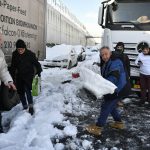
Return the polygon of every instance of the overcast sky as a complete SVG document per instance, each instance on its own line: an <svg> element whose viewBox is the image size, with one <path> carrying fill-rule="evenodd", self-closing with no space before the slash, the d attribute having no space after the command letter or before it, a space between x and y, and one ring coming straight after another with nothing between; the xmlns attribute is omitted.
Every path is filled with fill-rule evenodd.
<svg viewBox="0 0 150 150"><path fill-rule="evenodd" d="M95 36L100 36L101 29L99 25L98 24L98 12L101 1L102 0L63 0L64 3L68 8L81 22L82 23L87 27L87 30Z"/></svg>

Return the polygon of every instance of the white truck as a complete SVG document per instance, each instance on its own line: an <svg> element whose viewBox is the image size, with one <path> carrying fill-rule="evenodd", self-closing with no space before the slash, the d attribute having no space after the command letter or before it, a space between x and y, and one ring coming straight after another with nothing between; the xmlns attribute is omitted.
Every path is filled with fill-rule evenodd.
<svg viewBox="0 0 150 150"><path fill-rule="evenodd" d="M150 4L150 0L106 0L108 1L103 1L99 10L99 17L98 22L99 24L104 30L102 41L102 45L105 46L109 46L113 51L118 41L119 42L123 42L125 45L125 50L124 52L129 56L131 68L131 82L132 90L138 93L139 93L140 89L139 74L139 70L137 66L135 66L135 60L137 56L140 51L141 43L146 42L149 46L150 42L150 10L149 12Z"/></svg>
<svg viewBox="0 0 150 150"><path fill-rule="evenodd" d="M26 42L27 48L35 52L35 53L39 59L40 60L44 59L46 54L46 42L46 20L47 0L0 0L0 30L2 33L3 40L3 44L0 47L3 51L5 55L6 61L8 65L9 66L11 62L11 57L12 53L15 49L15 43L18 39L22 39ZM13 92L8 92L7 90L3 90L3 86L0 95L0 99L6 99L7 102L8 98L10 102L16 99L16 94Z"/></svg>

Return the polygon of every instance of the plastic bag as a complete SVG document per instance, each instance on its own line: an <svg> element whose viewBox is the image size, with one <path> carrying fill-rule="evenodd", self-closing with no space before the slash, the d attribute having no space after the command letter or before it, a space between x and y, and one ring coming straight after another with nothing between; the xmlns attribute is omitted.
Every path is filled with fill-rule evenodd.
<svg viewBox="0 0 150 150"><path fill-rule="evenodd" d="M32 96L38 96L41 92L41 77L35 76L32 83Z"/></svg>

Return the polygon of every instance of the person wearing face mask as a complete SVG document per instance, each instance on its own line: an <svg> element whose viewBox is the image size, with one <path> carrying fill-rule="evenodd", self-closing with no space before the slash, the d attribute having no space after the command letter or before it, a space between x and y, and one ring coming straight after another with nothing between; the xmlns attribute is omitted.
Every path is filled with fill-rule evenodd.
<svg viewBox="0 0 150 150"><path fill-rule="evenodd" d="M116 45L114 55L120 55L120 58L121 56L124 63L125 63L124 68L125 66L125 71L126 71L129 78L130 78L130 62L129 57L125 54L124 53L124 43L122 42L118 42Z"/></svg>
<svg viewBox="0 0 150 150"><path fill-rule="evenodd" d="M139 103L139 106L143 105L147 100L149 104L150 107L150 52L149 45L147 43L143 42L143 45L142 43L141 48L142 52L140 53L139 54L135 62L136 65L140 66L140 78L141 94L141 99ZM147 91L148 93L148 98L147 95Z"/></svg>
<svg viewBox="0 0 150 150"><path fill-rule="evenodd" d="M33 102L33 98L31 93L32 87L32 82L35 75L38 74L39 77L42 70L41 66L37 59L35 55L36 54L29 50L28 50L24 41L20 39L16 42L16 50L13 52L12 56L11 69L11 73L14 80L15 82L16 80L17 91L19 95L20 99L22 103L23 109L28 109L29 107L29 112L32 116L34 113ZM34 68L36 68L36 73L35 72L34 70L35 70Z"/></svg>
<svg viewBox="0 0 150 150"><path fill-rule="evenodd" d="M123 42L118 42L115 47L115 51L112 52L112 57L117 57L121 59L123 63L126 74L127 79L130 80L130 62L129 57L125 54L124 53L124 47L125 49L124 44ZM118 109L123 109L123 105L122 98L119 102L118 100ZM128 81L128 84L130 84L130 81Z"/></svg>

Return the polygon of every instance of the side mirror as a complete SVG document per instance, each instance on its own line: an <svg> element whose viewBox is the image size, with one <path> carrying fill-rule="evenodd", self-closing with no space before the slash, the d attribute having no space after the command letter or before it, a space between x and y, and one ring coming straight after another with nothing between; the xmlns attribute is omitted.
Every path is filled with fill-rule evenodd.
<svg viewBox="0 0 150 150"><path fill-rule="evenodd" d="M101 6L103 7L99 7L98 21L98 23L102 28L106 27L103 25L104 21L104 5Z"/></svg>

